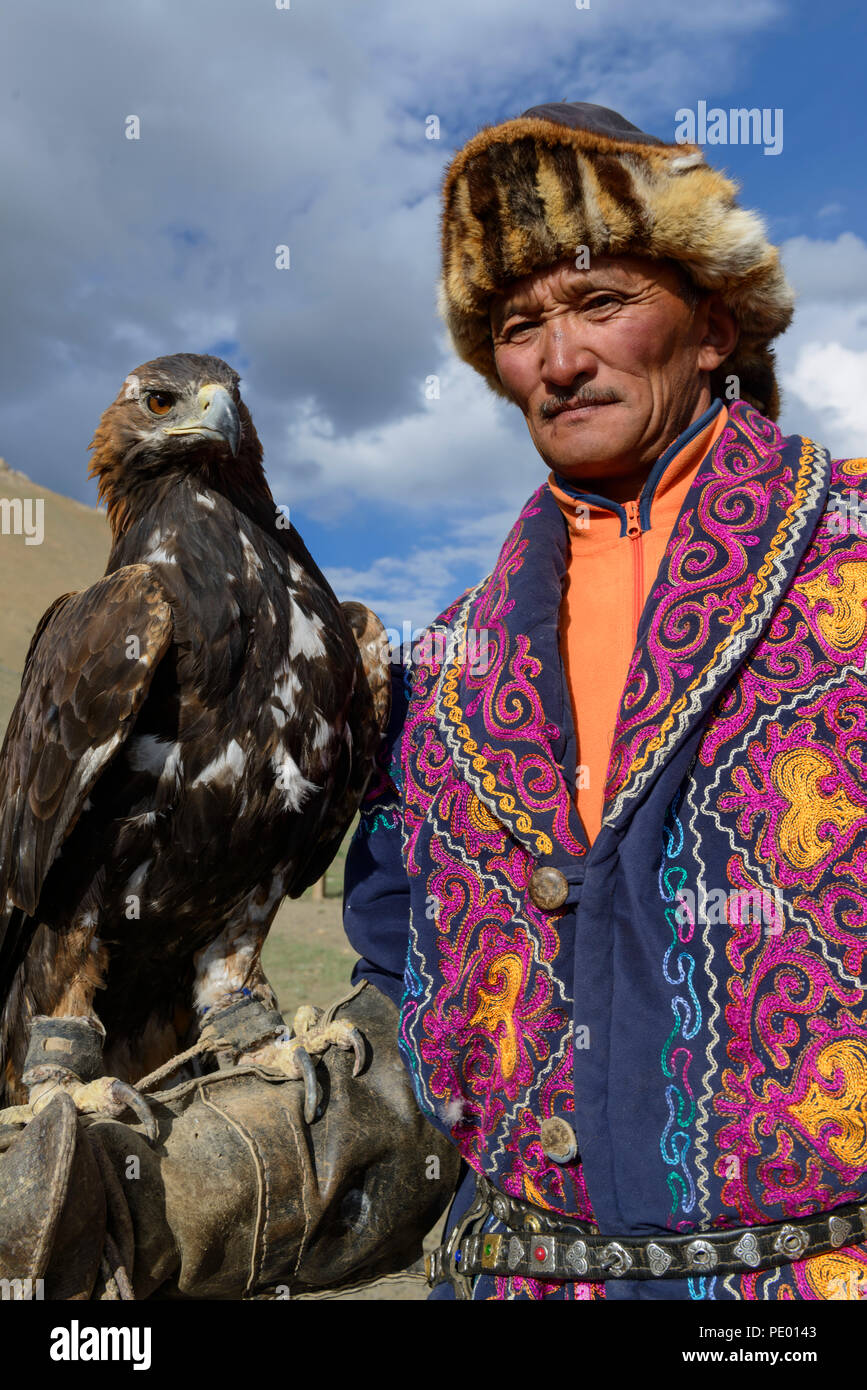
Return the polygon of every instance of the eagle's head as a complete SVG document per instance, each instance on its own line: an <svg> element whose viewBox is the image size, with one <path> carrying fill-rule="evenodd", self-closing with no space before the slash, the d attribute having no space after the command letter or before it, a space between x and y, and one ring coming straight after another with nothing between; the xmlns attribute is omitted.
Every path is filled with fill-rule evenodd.
<svg viewBox="0 0 867 1390"><path fill-rule="evenodd" d="M94 451L88 475L99 479L99 500L105 501L114 536L125 530L139 508L152 502L155 488L190 476L229 495L240 505L273 504L262 466L262 448L249 413L239 394L239 375L226 363L217 357L184 353L161 357L136 368L126 378L116 398L103 414L90 446Z"/></svg>

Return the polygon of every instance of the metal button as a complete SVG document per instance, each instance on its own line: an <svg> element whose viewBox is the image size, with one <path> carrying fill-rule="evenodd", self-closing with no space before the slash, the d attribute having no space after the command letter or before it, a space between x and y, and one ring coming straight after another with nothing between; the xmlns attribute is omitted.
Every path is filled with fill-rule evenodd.
<svg viewBox="0 0 867 1390"><path fill-rule="evenodd" d="M568 1122L559 1117L551 1117L542 1121L540 1135L541 1144L546 1155L558 1164L567 1164L575 1158L578 1152L578 1145L574 1131Z"/></svg>
<svg viewBox="0 0 867 1390"><path fill-rule="evenodd" d="M536 867L530 878L528 888L530 899L539 910L550 911L557 909L564 903L568 894L568 882L563 873L554 866L542 866Z"/></svg>

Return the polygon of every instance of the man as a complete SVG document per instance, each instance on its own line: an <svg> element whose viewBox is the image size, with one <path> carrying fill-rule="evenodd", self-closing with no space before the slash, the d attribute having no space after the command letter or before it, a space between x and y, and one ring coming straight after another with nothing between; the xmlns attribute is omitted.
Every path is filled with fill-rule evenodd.
<svg viewBox="0 0 867 1390"><path fill-rule="evenodd" d="M457 352L521 410L549 474L524 505L490 575L451 604L428 629L412 669L394 668L394 708L387 746L348 859L345 929L362 958L356 970L400 1005L400 1045L421 1108L459 1150L466 1168L431 1275L435 1297L610 1299L857 1299L867 1290L867 1029L863 963L867 909L867 612L867 544L840 511L867 489L867 460L834 462L811 440L781 436L771 342L791 321L792 295L758 217L736 206L733 186L691 146L665 145L605 108L567 104L540 107L476 135L453 160L444 183L442 306Z"/></svg>

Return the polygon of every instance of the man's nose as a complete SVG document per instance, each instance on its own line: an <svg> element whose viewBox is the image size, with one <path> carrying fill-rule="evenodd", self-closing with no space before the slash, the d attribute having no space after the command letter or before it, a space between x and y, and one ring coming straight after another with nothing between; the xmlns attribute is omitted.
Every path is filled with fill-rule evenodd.
<svg viewBox="0 0 867 1390"><path fill-rule="evenodd" d="M570 385L578 376L592 376L596 368L596 358L582 338L579 327L567 323L549 321L543 327L540 344L540 363L542 379L559 386Z"/></svg>

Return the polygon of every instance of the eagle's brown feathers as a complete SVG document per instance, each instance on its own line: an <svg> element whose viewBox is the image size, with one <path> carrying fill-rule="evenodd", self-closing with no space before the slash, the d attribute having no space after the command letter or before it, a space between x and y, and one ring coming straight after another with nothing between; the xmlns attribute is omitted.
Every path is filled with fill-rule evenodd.
<svg viewBox="0 0 867 1390"><path fill-rule="evenodd" d="M297 533L276 507L262 468L262 451L232 369L219 359L182 354L145 364L129 376L95 432L93 465L114 533L106 576L88 589L56 600L37 628L0 758L0 1053L9 1095L24 1098L19 1078L33 1015L88 1017L106 1031L105 1056L130 1081L185 1044L210 1010L250 995L269 1007L275 1003L258 955L281 898L298 894L324 871L353 816L369 777L387 712L388 668L382 625L360 604L343 610Z"/></svg>

